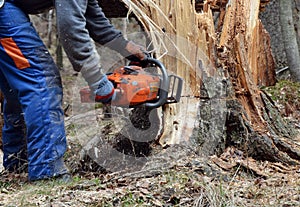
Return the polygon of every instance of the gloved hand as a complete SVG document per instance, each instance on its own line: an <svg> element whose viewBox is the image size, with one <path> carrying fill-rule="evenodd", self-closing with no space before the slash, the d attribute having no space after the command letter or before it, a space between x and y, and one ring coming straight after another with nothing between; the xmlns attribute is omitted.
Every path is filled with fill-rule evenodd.
<svg viewBox="0 0 300 207"><path fill-rule="evenodd" d="M142 46L138 45L131 41L129 41L125 48L131 55L127 56L126 58L131 61L130 62L129 65L134 65L143 67L143 68L147 66L148 64L147 60L146 62L147 57L150 57L150 54L146 52L146 51Z"/></svg>
<svg viewBox="0 0 300 207"><path fill-rule="evenodd" d="M146 55L145 56L146 51L142 46L138 45L131 41L129 41L126 46L125 48L129 53L133 55L137 58L139 59L137 60L141 60L145 59Z"/></svg>
<svg viewBox="0 0 300 207"><path fill-rule="evenodd" d="M145 49L141 46L131 41L129 41L124 49L130 54L126 55L126 58L132 62L142 62L148 56L149 56Z"/></svg>
<svg viewBox="0 0 300 207"><path fill-rule="evenodd" d="M95 100L96 102L100 102L106 104L111 103L109 102L113 101L116 96L116 92L115 92L113 84L108 80L106 75L102 75L104 76L96 83L98 87L94 91L95 96Z"/></svg>

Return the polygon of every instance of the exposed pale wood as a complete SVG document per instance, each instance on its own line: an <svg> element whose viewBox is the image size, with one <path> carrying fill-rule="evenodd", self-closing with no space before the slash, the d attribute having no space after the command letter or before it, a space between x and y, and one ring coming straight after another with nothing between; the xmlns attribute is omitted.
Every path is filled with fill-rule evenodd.
<svg viewBox="0 0 300 207"><path fill-rule="evenodd" d="M197 99L200 95L200 88L202 73L207 73L209 77L215 75L214 60L216 57L214 43L216 37L214 27L212 11L207 3L204 8L205 12L201 13L196 13L193 2L189 1L174 0L173 2L168 1L140 1L134 0L130 2L124 1L128 7L135 8L135 6L145 14L142 16L140 11L135 14L150 34L155 35L157 41L153 43L156 55L161 59L169 71L178 75L184 79L184 86L183 97L190 97L188 102L183 98L184 104L180 103L180 108L175 104L166 106L164 115L164 131L160 139L161 143L170 144L178 143L183 139L188 139L180 136L185 129L185 123L181 120L184 115L182 112L186 110L185 108L194 109L194 114L197 115ZM155 25L152 28L149 24L149 22ZM201 61L201 68L198 66ZM184 125L176 124L173 123L181 123Z"/></svg>
<svg viewBox="0 0 300 207"><path fill-rule="evenodd" d="M163 146L168 145L172 145L187 142L189 142L190 137L192 137L195 128L199 125L196 111L198 110L199 99L193 98L183 97L179 105L188 106L190 107L172 107L168 106L163 109L163 123L162 121L164 127L163 132L160 136L159 143Z"/></svg>

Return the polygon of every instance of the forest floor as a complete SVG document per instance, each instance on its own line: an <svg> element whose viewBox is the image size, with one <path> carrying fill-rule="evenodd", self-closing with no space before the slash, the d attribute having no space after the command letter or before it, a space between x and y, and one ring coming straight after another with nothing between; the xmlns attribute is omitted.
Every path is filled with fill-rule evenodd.
<svg viewBox="0 0 300 207"><path fill-rule="evenodd" d="M0 180L0 206L47 206L51 207L72 206L176 206L253 206L274 206L279 207L300 206L300 166L288 166L281 163L255 160L238 150L232 147L227 148L221 156L201 157L189 146L179 145L162 148L153 142L151 148L156 148L159 152L147 159L147 167L137 168L130 170L123 169L110 171L101 167L90 158L82 156L83 148L82 142L76 138L84 136L85 132L81 133L83 126L78 127L70 120L75 117L67 115L68 111L66 108L66 118L69 147L65 157L73 176L71 183L63 183L55 180L28 182L26 173L20 174L8 174L3 171ZM276 86L265 89L275 101L286 120L293 125L295 129L299 130L300 112L300 85L287 81L280 81ZM107 118L100 117L105 124L100 131L107 130L111 123ZM293 138L296 144L300 145L300 135ZM69 90L66 96L72 96ZM67 109L68 103L64 103Z"/></svg>

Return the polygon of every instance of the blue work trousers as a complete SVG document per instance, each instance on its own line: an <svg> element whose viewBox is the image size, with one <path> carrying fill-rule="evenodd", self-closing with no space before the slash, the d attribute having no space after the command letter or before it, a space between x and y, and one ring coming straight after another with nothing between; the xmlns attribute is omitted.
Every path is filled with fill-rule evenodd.
<svg viewBox="0 0 300 207"><path fill-rule="evenodd" d="M4 159L4 167L8 170L13 171L23 165L28 164L28 175L30 180L35 180L48 178L58 176L67 172L62 158L66 150L66 138L64 126L64 116L62 108L62 86L59 71L45 46L32 25L28 16L12 3L7 1L2 9L0 9L0 88L3 93L5 98L4 109L4 126L2 131Z"/></svg>

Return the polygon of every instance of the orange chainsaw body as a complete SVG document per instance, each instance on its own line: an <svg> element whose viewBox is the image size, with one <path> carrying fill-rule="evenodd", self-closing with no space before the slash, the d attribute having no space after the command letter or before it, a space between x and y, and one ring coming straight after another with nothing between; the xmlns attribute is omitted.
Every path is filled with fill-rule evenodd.
<svg viewBox="0 0 300 207"><path fill-rule="evenodd" d="M108 80L112 82L116 91L117 91L116 96L111 105L120 106L128 106L130 107L148 102L155 101L158 97L160 86L160 76L156 75L146 72L142 67L136 66L126 66L115 69L113 73L107 74ZM87 87L80 89L81 102L93 102L93 98L90 89Z"/></svg>
<svg viewBox="0 0 300 207"><path fill-rule="evenodd" d="M182 84L183 80L179 77L174 75L168 75L167 71L163 64L159 61L155 59L151 58L147 58L145 61L152 67L141 68L143 67L132 65L128 66L124 66L116 69L111 73L107 74L108 80L112 82L114 86L116 93L116 97L112 100L111 104L115 106L128 107L133 108L142 106L150 109L159 107L165 104L175 103L179 102L181 95L182 88ZM90 91L89 87L85 87L80 90L80 95L82 103L94 102L94 96ZM159 74L157 70L161 72ZM152 71L151 73L148 71Z"/></svg>
<svg viewBox="0 0 300 207"><path fill-rule="evenodd" d="M160 80L159 76L148 73L142 68L138 66L127 66L116 69L112 74L108 74L108 80L110 80L114 85L115 90L117 90L117 96L113 102L113 105L122 106L132 106L155 100L157 99L159 91L160 85Z"/></svg>

